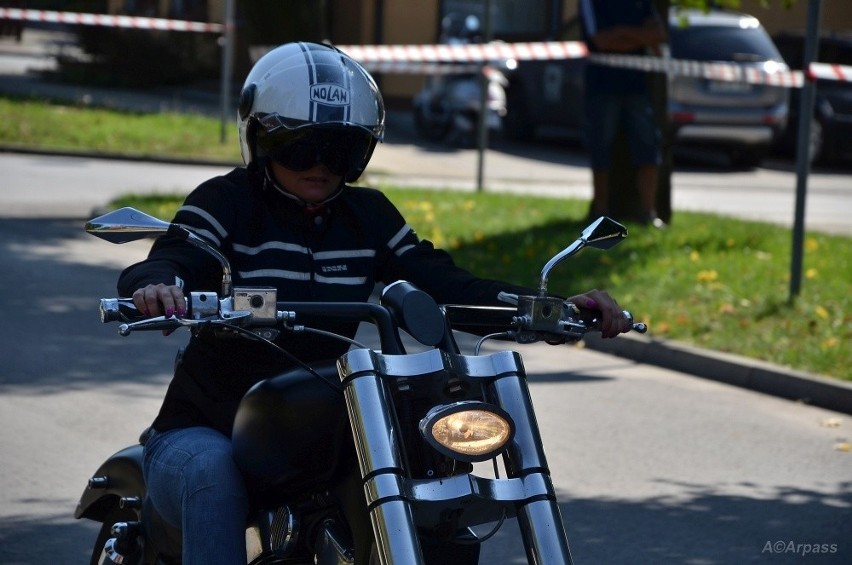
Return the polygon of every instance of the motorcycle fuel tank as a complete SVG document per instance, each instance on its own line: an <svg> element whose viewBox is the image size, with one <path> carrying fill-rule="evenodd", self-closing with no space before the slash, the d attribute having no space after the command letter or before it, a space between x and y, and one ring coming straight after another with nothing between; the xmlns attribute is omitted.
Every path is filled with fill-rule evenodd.
<svg viewBox="0 0 852 565"><path fill-rule="evenodd" d="M315 375L303 369L296 369L258 383L244 396L238 408L232 433L233 453L236 462L251 484L263 491L274 490L276 494L285 498L303 493L329 481L334 477L342 462L351 461L354 466L354 449L343 395L335 364L328 364L315 366Z"/></svg>

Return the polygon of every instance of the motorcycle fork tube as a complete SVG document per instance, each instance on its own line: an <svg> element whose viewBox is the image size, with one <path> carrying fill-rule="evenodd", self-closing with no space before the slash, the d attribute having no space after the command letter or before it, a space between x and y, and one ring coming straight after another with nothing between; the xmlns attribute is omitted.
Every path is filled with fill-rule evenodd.
<svg viewBox="0 0 852 565"><path fill-rule="evenodd" d="M515 436L506 450L505 462L509 478L524 478L534 474L547 491L517 503L517 516L529 563L548 565L560 565L573 563L560 511L555 494L525 376L517 374L498 377L491 386L491 391L498 405L508 412L516 424Z"/></svg>
<svg viewBox="0 0 852 565"><path fill-rule="evenodd" d="M375 536L380 562L384 565L422 565L423 561L412 509L405 490L404 468L399 443L402 439L391 415L393 409L387 389L381 377L374 372L366 371L352 377L346 384L344 394L349 415L370 518Z"/></svg>

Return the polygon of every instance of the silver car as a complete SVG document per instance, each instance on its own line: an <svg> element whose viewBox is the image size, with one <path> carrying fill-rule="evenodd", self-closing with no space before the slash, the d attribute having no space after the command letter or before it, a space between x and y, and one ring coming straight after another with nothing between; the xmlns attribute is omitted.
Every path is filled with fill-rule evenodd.
<svg viewBox="0 0 852 565"><path fill-rule="evenodd" d="M676 146L690 145L713 146L725 149L735 166L757 166L786 127L789 107L789 90L785 87L682 76L675 76L669 80L668 97L669 126ZM669 45L673 58L709 62L733 62L757 68L768 73L786 72L788 68L768 34L755 17L727 12L677 11L670 12Z"/></svg>

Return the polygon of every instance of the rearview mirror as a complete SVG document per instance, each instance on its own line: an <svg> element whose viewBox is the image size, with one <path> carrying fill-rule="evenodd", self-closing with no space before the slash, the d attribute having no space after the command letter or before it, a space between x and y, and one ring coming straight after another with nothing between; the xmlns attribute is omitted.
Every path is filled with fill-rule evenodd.
<svg viewBox="0 0 852 565"><path fill-rule="evenodd" d="M627 237L627 228L609 217L601 217L585 228L578 239L555 256L549 260L542 270L539 285L539 296L547 296L547 284L550 271L558 264L587 246L602 249L608 249L614 246Z"/></svg>
<svg viewBox="0 0 852 565"><path fill-rule="evenodd" d="M623 225L608 217L601 217L584 229L581 235L581 239L585 241L586 245L592 247L599 249L608 249L614 246L627 237L627 229Z"/></svg>
<svg viewBox="0 0 852 565"><path fill-rule="evenodd" d="M172 224L161 220L130 207L126 207L103 215L88 221L85 226L85 231L95 236L110 242L120 244L158 236L168 232Z"/></svg>
<svg viewBox="0 0 852 565"><path fill-rule="evenodd" d="M125 207L103 215L88 221L84 228L88 233L112 243L125 243L167 234L180 238L210 254L218 260L222 267L222 296L229 296L233 290L232 283L232 273L230 263L223 253L206 240L179 224L166 222L130 207Z"/></svg>

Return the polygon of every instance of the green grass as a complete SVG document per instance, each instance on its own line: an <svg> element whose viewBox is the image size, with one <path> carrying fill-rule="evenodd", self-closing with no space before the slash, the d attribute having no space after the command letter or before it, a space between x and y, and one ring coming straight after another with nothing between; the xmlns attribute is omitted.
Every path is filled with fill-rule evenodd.
<svg viewBox="0 0 852 565"><path fill-rule="evenodd" d="M852 320L849 289L852 267L849 238L810 233L806 240L806 256L802 299L788 305L791 236L788 229L716 216L679 212L674 224L662 232L628 224L629 238L609 251L588 249L556 267L550 276L550 291L565 295L593 288L605 288L638 319L650 323L649 335L680 340L714 350L734 353L852 381ZM450 251L457 263L481 276L534 286L545 262L578 236L584 225L576 220L586 210L586 202L500 194L476 194L418 189L381 187L422 237ZM170 217L181 198L129 197L111 204L137 207L163 217Z"/></svg>
<svg viewBox="0 0 852 565"><path fill-rule="evenodd" d="M221 121L207 117L172 113L150 114L119 112L79 105L51 104L41 100L0 98L0 141L8 147L27 148L33 147L64 151L98 151L138 157L157 156L175 159L188 158L229 161L235 164L242 162L233 125L228 133L230 141L224 144L220 143Z"/></svg>
<svg viewBox="0 0 852 565"><path fill-rule="evenodd" d="M852 248L848 237L809 233L806 238L803 286L800 299L788 304L791 246L790 229L718 216L677 212L674 223L664 232L628 225L630 236L618 246L606 252L589 249L556 267L550 276L550 291L565 295L595 287L608 290L639 319L649 323L651 336L675 339L719 351L729 352L852 381L852 324L850 282L852 278ZM479 275L534 286L544 262L579 235L587 202L487 193L438 192L430 189L405 189L382 186L421 236L450 251L458 263ZM7 146L106 151L112 153L217 159L240 162L234 139L226 145L218 144L220 123L217 119L176 115L141 115L34 101L0 99L0 143ZM143 198L130 196L111 205L132 205L162 218L170 218L181 199L166 195Z"/></svg>

